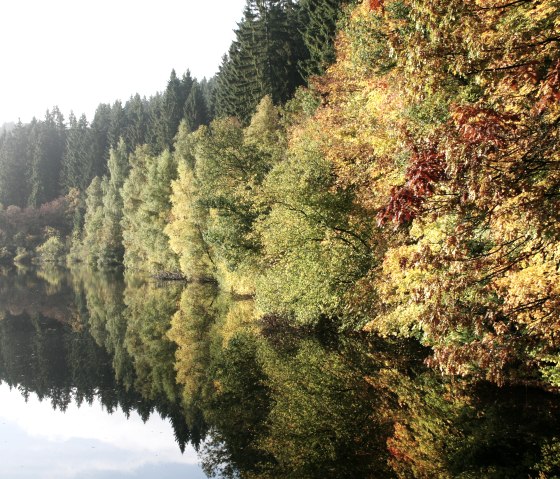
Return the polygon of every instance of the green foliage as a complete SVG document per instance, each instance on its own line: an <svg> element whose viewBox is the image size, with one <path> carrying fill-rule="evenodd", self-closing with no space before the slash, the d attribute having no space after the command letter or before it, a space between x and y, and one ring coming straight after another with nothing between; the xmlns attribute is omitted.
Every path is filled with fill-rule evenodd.
<svg viewBox="0 0 560 479"><path fill-rule="evenodd" d="M62 175L61 182L64 190L69 191L72 187L84 192L100 169L97 164L98 160L93 130L89 126L85 115L82 115L78 121L72 112L69 118L69 128L66 133L66 144L62 166Z"/></svg>
<svg viewBox="0 0 560 479"><path fill-rule="evenodd" d="M263 96L269 95L275 104L281 104L288 100L297 86L304 82L297 68L297 62L303 56L301 35L298 30L296 7L291 1L268 0L262 1L248 0L245 8L244 15L236 31L236 38L223 60L216 78L216 83L214 92L216 116L235 116L243 123L247 124Z"/></svg>
<svg viewBox="0 0 560 479"><path fill-rule="evenodd" d="M266 96L259 105L258 109L249 126L245 129L234 119L215 120L209 127L203 127L189 136L186 124L181 128L176 145L179 167L179 179L173 183L172 208L172 219L166 230L170 237L171 246L181 259L182 272L189 278L207 277L217 274L224 287L230 287L238 291L251 292L253 279L259 259L260 240L254 226L259 218L267 213L268 208L261 194L261 185L268 172L284 155L285 141L278 110Z"/></svg>
<svg viewBox="0 0 560 479"><path fill-rule="evenodd" d="M98 232L98 238L100 251L98 259L98 264L120 264L123 259L124 253L122 228L121 224L123 213L123 200L120 193L128 173L128 159L125 142L121 139L116 149L111 149L108 163L109 177L103 196L103 200L102 213L103 217L101 229Z"/></svg>
<svg viewBox="0 0 560 479"><path fill-rule="evenodd" d="M199 195L196 185L192 163L188 161L187 145L189 140L187 127L183 124L180 129L179 136L176 146L176 154L179 158L177 179L172 182L172 193L170 199L172 205L171 212L171 220L165 228L165 232L169 237L169 245L179 258L179 265L186 278L196 280L213 278L215 274L214 256L209 245L204 238L204 233L208 219L208 211L197 202Z"/></svg>
<svg viewBox="0 0 560 479"><path fill-rule="evenodd" d="M266 179L263 190L271 206L270 213L258 224L263 244L263 275L258 284L257 293L257 302L264 311L292 316L299 322L315 323L323 316L344 318L346 312L344 298L356 286L356 282L367 272L374 258L367 241L371 221L355 221L351 216L353 197L350 191L342 192L334 190L332 169L320 150L318 140L322 135L311 126L308 130L299 132L292 139L289 157L274 168ZM352 312L343 322L364 320Z"/></svg>
<svg viewBox="0 0 560 479"><path fill-rule="evenodd" d="M60 262L63 260L63 256L65 252L65 246L61 240L58 235L52 235L43 243L37 248L37 253L38 257L41 262Z"/></svg>
<svg viewBox="0 0 560 479"><path fill-rule="evenodd" d="M136 150L129 158L130 166L130 172L122 188L123 208L123 216L122 220L124 253L124 263L126 267L154 273L178 271L178 258L169 248L168 237L164 232L165 227L169 221L170 210L171 182L176 178L176 163L172 155L167 150L158 156L152 156L148 151L147 146Z"/></svg>
<svg viewBox="0 0 560 479"><path fill-rule="evenodd" d="M94 177L86 192L84 225L82 243L82 253L87 262L91 264L96 264L101 254L101 246L98 239L98 234L102 227L103 223L103 195L107 185L106 179L102 180L98 177Z"/></svg>
<svg viewBox="0 0 560 479"><path fill-rule="evenodd" d="M29 143L29 137L31 133L32 125L23 125L20 121L12 131L4 134L0 137L0 203L7 206L14 205L21 207L26 206L29 194L29 184L28 171L31 161Z"/></svg>
<svg viewBox="0 0 560 479"><path fill-rule="evenodd" d="M302 33L303 40L308 52L308 58L300 59L299 63L301 68L307 77L314 75L319 75L323 73L327 67L335 61L335 38L337 30L337 25L343 13L344 6L349 3L349 0L303 0L299 2L300 12L300 29Z"/></svg>
<svg viewBox="0 0 560 479"><path fill-rule="evenodd" d="M30 194L27 202L32 208L53 200L60 195L60 174L65 146L65 126L63 117L56 106L52 111L47 111L44 121L36 123L31 135L29 148L31 152L29 168Z"/></svg>

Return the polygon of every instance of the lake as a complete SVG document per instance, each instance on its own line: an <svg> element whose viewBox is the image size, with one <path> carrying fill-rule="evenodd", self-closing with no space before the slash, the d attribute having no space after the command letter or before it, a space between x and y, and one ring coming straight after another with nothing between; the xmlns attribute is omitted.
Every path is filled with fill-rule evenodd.
<svg viewBox="0 0 560 479"><path fill-rule="evenodd" d="M81 268L70 270L52 268L40 270L4 270L0 276L0 478L8 478L258 478L552 478L560 476L560 396L526 386L502 387L442 376L424 365L429 352L413 342L393 341L360 335L339 334L326 326L315 331L292 328L283 318L269 317L256 321L255 304L248 298L233 298L210 284L160 283L128 275L104 274Z"/></svg>

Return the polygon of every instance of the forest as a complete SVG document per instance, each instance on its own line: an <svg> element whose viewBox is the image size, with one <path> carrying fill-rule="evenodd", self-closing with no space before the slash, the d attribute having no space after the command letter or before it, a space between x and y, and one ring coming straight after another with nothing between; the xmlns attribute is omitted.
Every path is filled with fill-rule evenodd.
<svg viewBox="0 0 560 479"><path fill-rule="evenodd" d="M147 99L134 94L126 103L100 104L91 123L85 116L64 118L56 106L43 119L3 129L0 139L0 262L7 264L37 262L83 263L101 269L118 267L162 278L181 278L193 284L217 283L221 290L255 299L254 322L282 320L298 328L328 327L338 331L364 331L373 336L412 339L430 350L426 363L441 373L497 383L560 388L560 142L560 2L556 0L299 0L248 0L233 41L214 78L201 80L173 71L164 90Z"/></svg>
<svg viewBox="0 0 560 479"><path fill-rule="evenodd" d="M0 380L31 401L36 396L57 411L71 410L74 404L84 406L100 402L107 412L138 413L144 421L157 414L170 422L178 450L196 449L206 476L224 479L286 479L423 478L552 479L560 474L560 420L558 395L537 388L476 383L440 374L422 363L427 352L414 341L386 340L360 334L341 335L335 330L312 331L290 326L277 319L254 325L254 301L228 294L212 283L165 282L111 272L49 266L31 272L13 271L0 284Z"/></svg>

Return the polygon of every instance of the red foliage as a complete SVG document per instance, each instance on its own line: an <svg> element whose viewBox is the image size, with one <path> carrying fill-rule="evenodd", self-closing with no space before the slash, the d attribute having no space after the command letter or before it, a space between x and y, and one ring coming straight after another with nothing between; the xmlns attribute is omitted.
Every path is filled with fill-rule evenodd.
<svg viewBox="0 0 560 479"><path fill-rule="evenodd" d="M549 105L560 102L560 60L558 60L556 64L550 69L539 91L539 100L535 106L535 110L537 114L541 114L546 110Z"/></svg>
<svg viewBox="0 0 560 479"><path fill-rule="evenodd" d="M63 234L68 234L71 229L71 223L69 220L70 210L72 206L67 197L61 197L42 205L38 208L22 208L15 206L10 206L4 211L0 211L0 223L14 234L21 232L27 234L31 233L37 234L46 227L52 227L57 229Z"/></svg>
<svg viewBox="0 0 560 479"><path fill-rule="evenodd" d="M434 185L438 182L446 179L446 174L445 169L446 165L444 153L438 152L436 147L432 147L428 151L416 152L406 173L407 182L402 186L392 188L391 197L387 206L380 211L377 217L379 226L383 224L389 219L398 224L409 222L417 216L426 198L432 195L434 191Z"/></svg>
<svg viewBox="0 0 560 479"><path fill-rule="evenodd" d="M507 133L516 127L512 123L519 120L518 115L499 113L491 109L468 105L463 105L454 109L452 116L462 138L468 144L476 144L485 143L500 147L504 146L507 140Z"/></svg>
<svg viewBox="0 0 560 479"><path fill-rule="evenodd" d="M383 10L383 5L384 1L382 0L369 0L369 2L370 10L374 11L379 10Z"/></svg>

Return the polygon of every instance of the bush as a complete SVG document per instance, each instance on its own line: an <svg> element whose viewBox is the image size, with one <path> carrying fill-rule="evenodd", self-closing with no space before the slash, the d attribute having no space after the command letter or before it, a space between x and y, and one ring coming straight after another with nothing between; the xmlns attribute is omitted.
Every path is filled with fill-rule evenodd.
<svg viewBox="0 0 560 479"><path fill-rule="evenodd" d="M37 249L37 253L38 257L41 262L59 262L62 258L65 252L65 247L63 243L58 236L51 236L41 245Z"/></svg>

